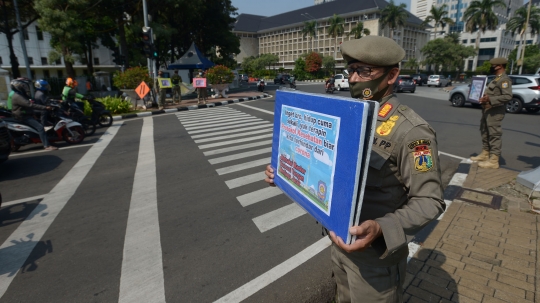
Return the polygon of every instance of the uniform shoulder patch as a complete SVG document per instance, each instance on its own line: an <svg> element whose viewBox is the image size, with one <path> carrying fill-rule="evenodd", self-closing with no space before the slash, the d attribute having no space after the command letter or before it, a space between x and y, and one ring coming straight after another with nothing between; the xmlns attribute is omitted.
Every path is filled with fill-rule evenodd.
<svg viewBox="0 0 540 303"><path fill-rule="evenodd" d="M431 170L433 166L433 159L432 155L431 150L428 145L427 145L422 144L415 147L414 146L414 151L411 153L413 157L414 165L416 171L421 172L427 172Z"/></svg>
<svg viewBox="0 0 540 303"><path fill-rule="evenodd" d="M392 109L394 107L391 104L387 103L385 103L380 109L378 115L379 117L384 118L385 118Z"/></svg>
<svg viewBox="0 0 540 303"><path fill-rule="evenodd" d="M396 124L396 121L398 121L399 117L398 115L394 115L389 118L389 120L384 122L376 128L376 133L381 136L385 136L389 135Z"/></svg>
<svg viewBox="0 0 540 303"><path fill-rule="evenodd" d="M504 83L503 81L501 85L502 87L503 88L508 88L509 84L508 81L504 81Z"/></svg>

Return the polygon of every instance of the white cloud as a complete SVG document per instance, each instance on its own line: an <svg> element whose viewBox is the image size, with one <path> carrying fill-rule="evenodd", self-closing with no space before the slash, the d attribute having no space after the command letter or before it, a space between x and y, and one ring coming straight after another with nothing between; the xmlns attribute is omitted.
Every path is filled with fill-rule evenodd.
<svg viewBox="0 0 540 303"><path fill-rule="evenodd" d="M330 159L328 154L324 151L324 155L320 155L319 153L314 152L313 154L316 160L317 160L323 163L329 165L327 166L331 166L333 163Z"/></svg>

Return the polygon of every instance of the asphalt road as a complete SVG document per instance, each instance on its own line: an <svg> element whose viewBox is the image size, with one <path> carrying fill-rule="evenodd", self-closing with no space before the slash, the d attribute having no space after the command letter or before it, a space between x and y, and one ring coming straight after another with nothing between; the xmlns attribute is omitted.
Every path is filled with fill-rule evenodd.
<svg viewBox="0 0 540 303"><path fill-rule="evenodd" d="M60 149L56 152L42 152L39 146L24 147L0 167L0 188L4 202L0 214L0 302L239 302L294 302L313 301L326 296L331 280L328 240L321 236L322 228L283 195L271 190L262 180L264 168L270 157L270 133L274 101L270 98L223 107L121 121L107 130L101 129L83 145ZM430 122L438 134L444 178L446 185L462 160L480 149L478 126L479 110L472 108L454 108L444 99L445 93L433 88L419 88L415 94L399 94L400 99ZM505 120L504 155L505 166L517 170L539 165L538 148L540 144L533 125L538 125L538 114L507 115ZM297 89L313 92L323 92L323 84L301 85ZM232 117L233 121L222 121L222 117ZM269 85L268 91L271 95L275 86ZM345 97L349 92L338 92Z"/></svg>

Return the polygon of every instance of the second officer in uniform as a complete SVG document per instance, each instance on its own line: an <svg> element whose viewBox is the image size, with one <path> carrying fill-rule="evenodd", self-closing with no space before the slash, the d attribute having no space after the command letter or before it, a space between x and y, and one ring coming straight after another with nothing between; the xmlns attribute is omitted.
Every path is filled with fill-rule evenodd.
<svg viewBox="0 0 540 303"><path fill-rule="evenodd" d="M484 96L479 99L482 109L482 115L480 123L480 128L482 140L482 152L477 156L469 158L474 161L479 161L478 166L484 168L499 168L499 160L501 155L502 141L502 121L504 118L506 110L506 103L512 99L512 81L505 73L506 66L508 61L504 58L495 58L490 60L491 66L490 72L496 75L495 79L490 82L486 88Z"/></svg>

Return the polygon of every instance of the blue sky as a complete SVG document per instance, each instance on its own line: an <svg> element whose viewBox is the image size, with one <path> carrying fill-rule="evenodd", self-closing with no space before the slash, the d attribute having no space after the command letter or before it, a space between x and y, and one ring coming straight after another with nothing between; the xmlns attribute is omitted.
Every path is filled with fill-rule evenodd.
<svg viewBox="0 0 540 303"><path fill-rule="evenodd" d="M232 4L238 9L238 14L242 13L259 15L266 16L271 16L305 7L314 5L314 0L274 0L268 1L256 0L232 0ZM407 9L410 9L410 0L395 0L395 4L402 3L407 4ZM361 0L355 0L358 1L363 1Z"/></svg>

